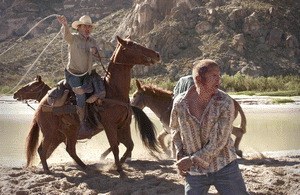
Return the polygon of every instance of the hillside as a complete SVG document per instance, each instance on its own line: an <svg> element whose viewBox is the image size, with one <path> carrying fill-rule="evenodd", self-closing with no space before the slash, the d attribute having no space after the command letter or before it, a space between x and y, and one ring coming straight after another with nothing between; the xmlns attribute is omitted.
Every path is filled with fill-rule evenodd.
<svg viewBox="0 0 300 195"><path fill-rule="evenodd" d="M60 0L2 0L0 4L1 25L0 38L0 86L14 86L18 82L45 47L54 37L58 32L60 27L54 16L42 22L25 37L20 41L16 41L42 19L53 14L62 14L66 16L70 23L85 14L89 14L97 24L94 34L103 50L101 55L108 58L114 49L114 37L119 34L122 38L128 35L134 40L160 52L162 59L161 63L153 67L145 69L135 69L133 75L139 77L153 77L168 78L175 81L181 76L189 73L193 62L197 59L208 58L217 60L226 74L233 75L239 72L253 76L291 75L300 75L300 2L291 0L282 1L278 0L233 0L229 1L221 0L130 0L96 0L92 1ZM57 37L32 68L26 77L29 81L38 73L50 81L55 82L63 77L63 65L67 60L66 44L62 40L61 36ZM3 54L13 44L17 44L12 49Z"/></svg>

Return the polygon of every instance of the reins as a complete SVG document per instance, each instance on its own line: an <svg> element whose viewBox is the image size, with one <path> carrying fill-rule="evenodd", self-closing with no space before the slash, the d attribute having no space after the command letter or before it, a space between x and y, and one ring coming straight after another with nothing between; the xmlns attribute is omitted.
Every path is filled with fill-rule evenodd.
<svg viewBox="0 0 300 195"><path fill-rule="evenodd" d="M36 99L36 100L40 100L39 99L42 95L42 93L44 89L46 86L46 84L42 82L40 85L39 85L34 89L28 92L26 91L23 93L27 94L37 94ZM35 90L39 88L41 87L42 88L37 91L33 92L33 90Z"/></svg>
<svg viewBox="0 0 300 195"><path fill-rule="evenodd" d="M25 90L24 94L36 94L38 95L34 98L38 101L40 100L38 99L42 99L42 95L44 88L45 90L46 84L42 82L41 84L37 86L34 90L40 87L41 86L42 86L41 89L40 89L37 91L33 92L32 90L28 92L26 91ZM34 110L36 110L28 103L27 99L25 102L27 106L28 106Z"/></svg>
<svg viewBox="0 0 300 195"><path fill-rule="evenodd" d="M102 58L99 53L100 52L97 52L97 56L99 60L100 64L105 72L105 78L107 74L108 76L109 74L109 73L103 64L101 58L102 60ZM98 61L95 62L98 64Z"/></svg>
<svg viewBox="0 0 300 195"><path fill-rule="evenodd" d="M25 102L27 106L34 110L35 112L35 108L34 108L29 104L27 100Z"/></svg>

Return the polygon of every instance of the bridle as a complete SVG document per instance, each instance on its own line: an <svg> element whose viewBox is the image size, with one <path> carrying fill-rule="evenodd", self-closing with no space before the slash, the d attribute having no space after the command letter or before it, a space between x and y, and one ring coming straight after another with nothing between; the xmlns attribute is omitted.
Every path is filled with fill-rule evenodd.
<svg viewBox="0 0 300 195"><path fill-rule="evenodd" d="M43 92L44 88L45 90L46 84L42 82L40 84L33 89L32 89L29 91L25 91L24 94L28 95L33 94L34 98L35 97L34 99L38 100L42 99L43 95L44 96ZM21 98L22 100L22 96L21 94Z"/></svg>
<svg viewBox="0 0 300 195"><path fill-rule="evenodd" d="M146 94L142 93L141 93L137 92L139 93L138 104L143 106L139 107L142 109L145 107L144 99L145 101L144 95Z"/></svg>
<svg viewBox="0 0 300 195"><path fill-rule="evenodd" d="M36 100L39 101L44 96L43 91L45 89L46 85L44 82L40 82L42 83L36 87L28 92L25 91L24 94L30 95L31 94L36 94L38 95L34 98L31 98ZM28 102L28 100L23 101L25 102L27 106L34 110L35 110ZM37 91L33 91L39 88L41 87L42 88ZM21 94L21 98L22 100L22 96Z"/></svg>
<svg viewBox="0 0 300 195"><path fill-rule="evenodd" d="M137 49L137 47L136 43L133 42L131 43L135 45L128 47L127 47L123 45L120 43L118 43L117 48L118 49L114 50L120 52L119 49L120 51L123 47L124 48L128 50L132 53L134 53L132 52L133 50L135 54L136 52L137 54L137 52L146 59L147 59L148 62L151 62L151 58L145 55L141 50L142 49ZM120 65L126 65L126 63L118 62L114 60L115 56L116 56L115 51L113 57L110 60L112 63Z"/></svg>

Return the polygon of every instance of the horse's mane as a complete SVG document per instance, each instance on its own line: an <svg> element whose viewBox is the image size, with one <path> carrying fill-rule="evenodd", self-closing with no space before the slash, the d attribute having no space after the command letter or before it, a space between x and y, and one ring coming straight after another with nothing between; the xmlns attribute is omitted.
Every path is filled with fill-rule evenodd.
<svg viewBox="0 0 300 195"><path fill-rule="evenodd" d="M158 97L165 99L172 99L173 93L173 92L169 90L163 89L154 85L148 84L144 85L143 84L142 88L145 94Z"/></svg>

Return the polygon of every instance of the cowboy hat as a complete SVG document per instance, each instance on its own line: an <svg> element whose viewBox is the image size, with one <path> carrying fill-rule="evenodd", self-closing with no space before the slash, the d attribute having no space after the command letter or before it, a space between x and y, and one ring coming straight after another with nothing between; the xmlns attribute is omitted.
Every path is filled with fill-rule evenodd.
<svg viewBox="0 0 300 195"><path fill-rule="evenodd" d="M81 24L93 26L94 28L94 23L93 25L91 18L87 15L85 15L81 17L80 18L78 21L74 21L72 24L72 28L77 29L78 27L78 25L83 25Z"/></svg>

